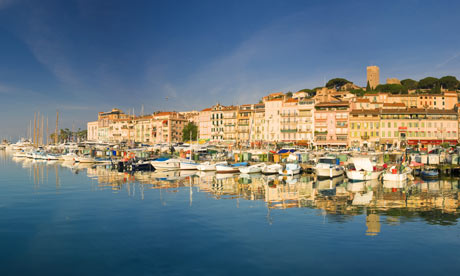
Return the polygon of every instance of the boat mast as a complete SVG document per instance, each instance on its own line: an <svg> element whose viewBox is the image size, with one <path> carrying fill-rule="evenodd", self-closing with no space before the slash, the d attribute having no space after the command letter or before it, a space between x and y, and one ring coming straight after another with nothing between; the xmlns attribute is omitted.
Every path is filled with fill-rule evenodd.
<svg viewBox="0 0 460 276"><path fill-rule="evenodd" d="M48 117L47 115L46 126L46 145L50 144L49 143L49 124Z"/></svg>
<svg viewBox="0 0 460 276"><path fill-rule="evenodd" d="M44 115L42 115L41 128L41 136L40 143L41 141L41 146L43 146L44 142Z"/></svg>
<svg viewBox="0 0 460 276"><path fill-rule="evenodd" d="M34 114L34 126L33 139L33 143L34 147L36 146L35 142L36 144L36 111Z"/></svg>
<svg viewBox="0 0 460 276"><path fill-rule="evenodd" d="M58 125L59 113L57 109L56 116L56 123L55 134L54 141L55 139L54 143L57 144L58 142Z"/></svg>

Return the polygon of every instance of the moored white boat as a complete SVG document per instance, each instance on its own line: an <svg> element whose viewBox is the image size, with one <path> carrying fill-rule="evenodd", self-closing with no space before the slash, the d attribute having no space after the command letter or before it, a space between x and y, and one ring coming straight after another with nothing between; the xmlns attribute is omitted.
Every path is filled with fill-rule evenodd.
<svg viewBox="0 0 460 276"><path fill-rule="evenodd" d="M180 169L180 160L175 159L163 158L158 158L158 159L151 161L151 163L157 171L158 170L165 170L170 169L168 170Z"/></svg>
<svg viewBox="0 0 460 276"><path fill-rule="evenodd" d="M262 171L261 172L266 175L273 174L278 174L279 172L283 167L282 165L278 164L273 164L269 165L263 164L266 165L262 167Z"/></svg>
<svg viewBox="0 0 460 276"><path fill-rule="evenodd" d="M60 156L56 154L47 154L46 156L46 160L54 160L56 161L60 159Z"/></svg>
<svg viewBox="0 0 460 276"><path fill-rule="evenodd" d="M388 171L383 174L383 180L386 181L406 181L412 170L408 167L405 167L402 171L396 168L396 166L392 166Z"/></svg>
<svg viewBox="0 0 460 276"><path fill-rule="evenodd" d="M197 169L199 165L200 164L193 161L181 161L180 164L180 169L183 170L197 170Z"/></svg>
<svg viewBox="0 0 460 276"><path fill-rule="evenodd" d="M220 164L216 165L216 172L219 173L232 173L239 172L239 170L241 167L245 167L249 164L246 162L240 162L242 163L237 163L229 165L222 165Z"/></svg>
<svg viewBox="0 0 460 276"><path fill-rule="evenodd" d="M229 164L225 161L216 163L212 163L208 161L202 163L197 166L197 170L202 171L215 171L216 169L216 165L225 165Z"/></svg>
<svg viewBox="0 0 460 276"><path fill-rule="evenodd" d="M67 154L61 155L61 159L63 159L65 161L75 161L75 158L79 156L74 153L69 153Z"/></svg>
<svg viewBox="0 0 460 276"><path fill-rule="evenodd" d="M358 181L364 181L378 179L383 172L383 170L379 170L375 167L376 171L369 157L355 157L351 160L352 164L347 168L346 173L347 177L351 180Z"/></svg>
<svg viewBox="0 0 460 276"><path fill-rule="evenodd" d="M253 165L245 167L241 167L240 166L239 171L244 174L249 174L260 173L262 170L263 165L266 165L264 164L256 164L254 165Z"/></svg>
<svg viewBox="0 0 460 276"><path fill-rule="evenodd" d="M79 156L75 158L75 162L84 163L97 163L96 159L90 156Z"/></svg>
<svg viewBox="0 0 460 276"><path fill-rule="evenodd" d="M338 164L338 159L334 157L323 157L318 160L317 166L316 164L315 168L316 176L321 177L327 177L331 178L343 175L343 171L342 167Z"/></svg>
<svg viewBox="0 0 460 276"><path fill-rule="evenodd" d="M301 169L300 165L299 165L295 163L288 163L284 169L285 170L281 169L279 170L279 174L282 175L292 176L300 173Z"/></svg>
<svg viewBox="0 0 460 276"><path fill-rule="evenodd" d="M27 157L27 153L23 151L17 151L19 152L15 152L13 155L13 157L22 158Z"/></svg>

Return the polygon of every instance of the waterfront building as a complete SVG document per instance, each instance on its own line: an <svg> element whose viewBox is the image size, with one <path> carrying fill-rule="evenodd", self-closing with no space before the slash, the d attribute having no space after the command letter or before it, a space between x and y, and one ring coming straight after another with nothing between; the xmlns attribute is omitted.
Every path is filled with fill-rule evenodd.
<svg viewBox="0 0 460 276"><path fill-rule="evenodd" d="M134 130L135 142L143 143L148 144L152 142L153 133L152 128L152 124L153 116L149 115L145 116L135 117Z"/></svg>
<svg viewBox="0 0 460 276"><path fill-rule="evenodd" d="M205 109L204 109L199 112L198 127L198 133L199 139L208 140L210 140L212 136L211 129L212 129L211 112L212 108L207 108Z"/></svg>
<svg viewBox="0 0 460 276"><path fill-rule="evenodd" d="M371 89L375 89L379 84L379 67L377 66L368 66L367 69L367 81L369 84Z"/></svg>
<svg viewBox="0 0 460 276"><path fill-rule="evenodd" d="M267 141L272 142L276 142L281 140L280 133L280 127L281 117L280 115L283 102L283 99L279 98L277 99L273 99L265 101L265 120L267 123L266 133L265 136Z"/></svg>
<svg viewBox="0 0 460 276"><path fill-rule="evenodd" d="M254 104L254 108L253 116L250 122L251 130L250 135L251 133L251 141L259 145L265 140L265 129L267 128L265 118L265 104L261 103L259 104Z"/></svg>
<svg viewBox="0 0 460 276"><path fill-rule="evenodd" d="M108 141L111 142L116 143L127 142L131 142L135 140L134 133L134 121L132 117L130 117L126 118L114 119L109 126L108 131Z"/></svg>
<svg viewBox="0 0 460 276"><path fill-rule="evenodd" d="M97 141L99 140L98 135L98 126L99 122L98 121L94 121L92 122L88 122L87 125L87 140L90 141Z"/></svg>
<svg viewBox="0 0 460 276"><path fill-rule="evenodd" d="M98 115L98 130L97 141L106 142L110 141L109 140L109 129L110 125L114 120L128 118L129 116L119 109L115 108L114 107L111 111L107 112L99 112Z"/></svg>
<svg viewBox="0 0 460 276"><path fill-rule="evenodd" d="M212 107L211 110L211 140L219 142L224 140L224 132L223 113L223 109L226 108L218 103Z"/></svg>
<svg viewBox="0 0 460 276"><path fill-rule="evenodd" d="M434 146L439 145L445 142L455 145L458 141L458 118L456 110L421 109L415 108L410 108L406 109L382 109L380 120L381 124L380 131L380 144L388 148L412 146L418 145L430 148Z"/></svg>
<svg viewBox="0 0 460 276"><path fill-rule="evenodd" d="M223 135L224 140L228 143L234 143L236 142L237 130L237 119L238 107L236 106L228 106L223 109L224 137Z"/></svg>
<svg viewBox="0 0 460 276"><path fill-rule="evenodd" d="M223 106L218 103L211 108L211 140L217 142L227 142L232 143L236 142L236 136L237 116L238 108L235 106Z"/></svg>
<svg viewBox="0 0 460 276"><path fill-rule="evenodd" d="M183 142L183 130L188 122L183 115L176 112L158 112L153 115L152 124L152 143L172 143Z"/></svg>
<svg viewBox="0 0 460 276"><path fill-rule="evenodd" d="M361 109L351 110L349 117L349 130L348 145L354 147L360 147L377 148L379 144L380 136L380 109L371 109L367 110Z"/></svg>
<svg viewBox="0 0 460 276"><path fill-rule="evenodd" d="M297 139L297 131L298 109L298 99L287 99L282 103L280 113L280 140L284 142L295 142Z"/></svg>
<svg viewBox="0 0 460 276"><path fill-rule="evenodd" d="M181 112L177 112L181 115L189 122L190 122L196 125L197 126L199 125L199 121L200 117L199 118L200 112L196 111L183 111Z"/></svg>
<svg viewBox="0 0 460 276"><path fill-rule="evenodd" d="M306 145L312 145L314 142L314 131L315 133L314 124L314 120L315 108L314 99L303 98L299 100L297 107L298 108L297 131L297 139L299 144Z"/></svg>
<svg viewBox="0 0 460 276"><path fill-rule="evenodd" d="M237 114L237 134L236 138L237 144L242 145L249 145L250 142L251 122L253 118L254 108L253 110L253 105L250 104L240 105Z"/></svg>
<svg viewBox="0 0 460 276"><path fill-rule="evenodd" d="M317 146L328 146L347 147L348 131L349 102L335 101L337 102L329 102L316 104L314 117L315 119L315 138Z"/></svg>

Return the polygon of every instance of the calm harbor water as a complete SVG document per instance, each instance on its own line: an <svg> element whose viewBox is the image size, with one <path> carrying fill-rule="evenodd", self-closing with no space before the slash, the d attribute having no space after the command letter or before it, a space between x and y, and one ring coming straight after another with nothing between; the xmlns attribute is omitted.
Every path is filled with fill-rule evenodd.
<svg viewBox="0 0 460 276"><path fill-rule="evenodd" d="M459 180L442 180L427 183L419 180L403 185L392 183L349 183L340 178L319 181L309 175L293 178L207 174L176 172L123 174L100 166L95 167L61 163L39 162L13 158L5 152L0 152L0 275L301 275L365 275L456 275L460 269Z"/></svg>

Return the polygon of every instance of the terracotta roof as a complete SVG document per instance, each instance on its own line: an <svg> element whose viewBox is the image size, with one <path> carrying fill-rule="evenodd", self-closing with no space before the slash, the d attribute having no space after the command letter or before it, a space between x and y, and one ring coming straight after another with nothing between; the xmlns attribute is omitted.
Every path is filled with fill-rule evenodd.
<svg viewBox="0 0 460 276"><path fill-rule="evenodd" d="M288 99L284 102L288 103L293 102L298 102L298 100L297 99L289 98L291 99Z"/></svg>
<svg viewBox="0 0 460 276"><path fill-rule="evenodd" d="M351 115L356 114L380 114L380 109L371 109L367 110L361 109L355 109L350 112Z"/></svg>
<svg viewBox="0 0 460 276"><path fill-rule="evenodd" d="M176 113L174 112L160 112L156 114L153 115L155 116L159 116L172 115Z"/></svg>
<svg viewBox="0 0 460 276"><path fill-rule="evenodd" d="M414 108L409 108L407 109L382 109L382 114L438 114L457 115L457 112L453 110L430 109Z"/></svg>
<svg viewBox="0 0 460 276"><path fill-rule="evenodd" d="M284 99L278 99L280 98L276 99L266 100L266 102L278 101L282 101Z"/></svg>
<svg viewBox="0 0 460 276"><path fill-rule="evenodd" d="M369 99L365 98L357 98L356 101L356 103L369 103L370 102Z"/></svg>
<svg viewBox="0 0 460 276"><path fill-rule="evenodd" d="M403 107L403 109L406 105L403 103L383 103L383 107Z"/></svg>
<svg viewBox="0 0 460 276"><path fill-rule="evenodd" d="M340 101L336 102L325 102L319 103L314 106L319 107L321 107L325 106L323 107L334 106L349 106L349 103L347 102Z"/></svg>
<svg viewBox="0 0 460 276"><path fill-rule="evenodd" d="M213 109L211 108L208 108L201 110L201 112L210 111Z"/></svg>

